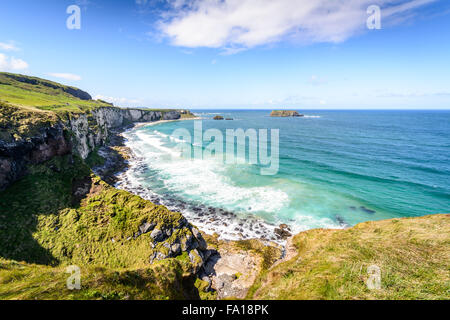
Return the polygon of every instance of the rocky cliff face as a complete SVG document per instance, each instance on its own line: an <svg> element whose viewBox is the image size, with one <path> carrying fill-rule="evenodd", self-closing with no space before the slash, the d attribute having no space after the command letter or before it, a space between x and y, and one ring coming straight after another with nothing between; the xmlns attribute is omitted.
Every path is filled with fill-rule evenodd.
<svg viewBox="0 0 450 320"><path fill-rule="evenodd" d="M49 160L55 156L67 154L71 151L71 144L64 134L63 126L60 124L43 129L39 135L23 140L8 142L0 139L0 191L21 177L24 173L28 163L40 163Z"/></svg>
<svg viewBox="0 0 450 320"><path fill-rule="evenodd" d="M52 126L40 128L39 132L30 137L24 137L9 139L0 138L0 190L4 189L25 174L27 164L38 164L57 156L73 153L86 159L92 151L105 144L108 138L110 131L135 122L148 122L160 120L175 120L181 117L180 113L176 111L163 112L140 109L122 109L114 107L102 107L86 113L78 114L72 114L66 119L62 119Z"/></svg>

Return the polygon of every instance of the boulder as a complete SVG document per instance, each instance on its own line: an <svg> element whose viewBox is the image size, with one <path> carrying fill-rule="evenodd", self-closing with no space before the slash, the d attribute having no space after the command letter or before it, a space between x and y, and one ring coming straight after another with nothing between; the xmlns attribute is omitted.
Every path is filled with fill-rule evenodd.
<svg viewBox="0 0 450 320"><path fill-rule="evenodd" d="M143 224L139 227L139 230L140 234L145 234L151 231L156 227L156 223L152 222L152 223L147 222Z"/></svg>
<svg viewBox="0 0 450 320"><path fill-rule="evenodd" d="M276 228L274 231L278 238L285 240L286 239L292 236L292 234L288 231L286 229Z"/></svg>
<svg viewBox="0 0 450 320"><path fill-rule="evenodd" d="M192 227L192 232L195 237L197 240L198 244L198 248L201 250L206 250L207 248L207 244L205 240L202 235L198 229L194 227L193 229Z"/></svg>
<svg viewBox="0 0 450 320"><path fill-rule="evenodd" d="M161 230L159 229L155 229L151 232L150 236L154 241L155 242L159 242L163 241L165 237L165 233Z"/></svg>

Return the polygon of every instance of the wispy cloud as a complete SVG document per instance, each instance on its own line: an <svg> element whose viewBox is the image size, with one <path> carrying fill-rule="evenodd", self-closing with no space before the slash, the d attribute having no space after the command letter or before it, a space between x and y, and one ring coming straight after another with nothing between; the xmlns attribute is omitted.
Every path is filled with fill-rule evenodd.
<svg viewBox="0 0 450 320"><path fill-rule="evenodd" d="M28 68L28 63L21 59L18 59L14 57L10 57L4 54L0 53L0 71L15 71L24 70Z"/></svg>
<svg viewBox="0 0 450 320"><path fill-rule="evenodd" d="M14 42L0 42L0 50L7 51L19 51L19 49Z"/></svg>
<svg viewBox="0 0 450 320"><path fill-rule="evenodd" d="M141 101L136 99L130 99L126 98L114 97L102 95L97 95L93 98L97 100L102 100L107 102L112 103L116 105L136 105L140 103L141 103Z"/></svg>
<svg viewBox="0 0 450 320"><path fill-rule="evenodd" d="M326 84L327 82L328 81L324 78L316 75L312 75L308 81L309 84L317 86L318 85Z"/></svg>
<svg viewBox="0 0 450 320"><path fill-rule="evenodd" d="M345 0L336 1L322 0L209 0L166 0L166 4L169 9L163 12L157 27L164 36L168 37L173 45L192 48L198 47L221 48L225 54L233 54L253 47L277 42L285 40L295 40L309 43L322 42L338 43L366 30L367 8L375 3L381 6L384 22L393 21L403 21L406 17L410 17L412 11L438 0ZM144 0L136 0L137 4L146 5L148 1Z"/></svg>
<svg viewBox="0 0 450 320"><path fill-rule="evenodd" d="M404 93L398 92L390 92L378 94L377 97L382 98L409 98L430 97L450 97L450 92L442 91L438 91L440 92L402 92Z"/></svg>
<svg viewBox="0 0 450 320"><path fill-rule="evenodd" d="M73 81L78 81L82 80L82 77L78 75L69 73L48 73L49 76L66 80Z"/></svg>

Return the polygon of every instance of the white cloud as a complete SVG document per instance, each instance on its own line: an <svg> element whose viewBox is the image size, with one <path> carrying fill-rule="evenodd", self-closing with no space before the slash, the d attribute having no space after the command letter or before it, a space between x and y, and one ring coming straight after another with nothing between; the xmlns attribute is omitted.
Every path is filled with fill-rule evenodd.
<svg viewBox="0 0 450 320"><path fill-rule="evenodd" d="M19 51L19 48L12 42L4 43L6 42L0 42L0 50L9 51Z"/></svg>
<svg viewBox="0 0 450 320"><path fill-rule="evenodd" d="M107 102L112 103L116 105L135 105L141 103L141 100L122 98L114 97L101 95L97 95L93 98L96 100L102 100Z"/></svg>
<svg viewBox="0 0 450 320"><path fill-rule="evenodd" d="M306 42L324 42L339 43L354 35L364 31L366 27L367 13L367 8L375 2L381 6L382 10L383 23L392 20L401 21L402 17L407 16L417 8L438 0L343 0L337 1L321 0L187 0L167 0L170 9L163 14L158 26L163 35L171 39L173 45L193 48L199 47L222 48L226 54L232 54L253 47L277 42L288 39ZM136 0L137 3L144 4L148 1Z"/></svg>
<svg viewBox="0 0 450 320"><path fill-rule="evenodd" d="M82 80L82 77L78 75L69 73L48 73L49 76L66 80L73 81L78 81Z"/></svg>
<svg viewBox="0 0 450 320"><path fill-rule="evenodd" d="M0 53L0 71L13 71L24 70L28 68L28 63L21 59L17 59L14 57L10 57L4 54Z"/></svg>

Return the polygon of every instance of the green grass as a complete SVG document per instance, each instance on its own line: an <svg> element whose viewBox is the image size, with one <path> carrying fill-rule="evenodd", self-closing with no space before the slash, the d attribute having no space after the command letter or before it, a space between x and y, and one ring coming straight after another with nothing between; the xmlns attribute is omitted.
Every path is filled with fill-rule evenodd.
<svg viewBox="0 0 450 320"><path fill-rule="evenodd" d="M70 112L75 113L79 113L94 109L99 107L112 105L102 101L92 100L82 100L66 92L68 88L77 89L43 79L6 73L0 73L0 101L12 105L47 111L53 111L59 113L65 113ZM19 81L17 77L21 77L37 82L33 84Z"/></svg>
<svg viewBox="0 0 450 320"><path fill-rule="evenodd" d="M55 125L58 121L65 120L77 114L83 113L101 107L111 107L111 105L103 101L89 100L82 100L66 92L70 90L79 90L43 79L6 73L0 73L0 139L8 141L17 140L34 136L42 129ZM28 83L23 81L19 81L20 79L28 81L33 83Z"/></svg>
<svg viewBox="0 0 450 320"><path fill-rule="evenodd" d="M155 222L160 229L179 224L183 216L124 191L118 190L108 185L92 174L88 166L78 157L57 157L46 163L29 167L29 174L4 191L0 193L0 299L76 299L101 298L172 299L186 297L199 297L194 285L195 279L189 276L192 266L189 259L167 259L167 261L150 265L149 258L153 251L149 234L133 237L144 222ZM65 267L69 265L77 265L84 269L87 277L83 291L72 293L64 289ZM183 238L188 230L181 229L174 232L167 242ZM79 197L73 192L86 185L86 195ZM128 276L135 280L127 283Z"/></svg>
<svg viewBox="0 0 450 320"><path fill-rule="evenodd" d="M252 289L249 297L255 299L430 299L450 299L450 215L434 215L417 218L399 219L363 223L347 230L312 230L295 235L294 242L299 254L289 261L279 264L268 272L261 274ZM365 284L368 277L367 268L372 265L377 265L381 270L381 290L369 290Z"/></svg>
<svg viewBox="0 0 450 320"><path fill-rule="evenodd" d="M101 107L112 107L112 104L101 100L82 100L73 95L68 93L78 89L39 78L0 72L0 139L8 141L17 140L30 137L37 134L42 128L50 127L59 121L63 121L82 113L86 113ZM139 108L143 110L165 113L176 109L159 109ZM189 118L193 116L192 114L184 114L181 118ZM95 125L93 125L90 130L96 130Z"/></svg>
<svg viewBox="0 0 450 320"><path fill-rule="evenodd" d="M0 235L0 256L9 259L52 265L73 263L82 265L93 264L108 267L145 267L149 262L149 257L153 250L150 245L149 234L134 239L134 235L138 230L139 226L146 222L155 222L158 228L163 229L176 224L183 218L181 214L172 212L163 206L159 206L127 192L115 189L91 174L89 168L80 159L67 156L62 158L57 157L47 163L30 167L28 175L0 194L0 203L5 204L0 213L0 224L2 228ZM87 186L86 194L78 204L73 192L80 187ZM173 240L177 237L182 238L183 229L172 235Z"/></svg>
<svg viewBox="0 0 450 320"><path fill-rule="evenodd" d="M30 108L18 107L10 105L0 101L0 139L7 141L18 140L24 137L30 137L36 135L41 128L53 126L60 119L57 115L51 112L46 112Z"/></svg>
<svg viewBox="0 0 450 320"><path fill-rule="evenodd" d="M95 150L91 152L87 158L85 160L86 164L91 168L93 168L97 166L101 166L105 164L106 159L99 155L98 150L100 148L96 148Z"/></svg>
<svg viewBox="0 0 450 320"><path fill-rule="evenodd" d="M0 194L0 299L172 299L195 298L214 299L216 294L204 291L206 283L191 276L192 265L186 254L149 265L149 258L154 250L164 250L162 242L157 248L151 248L149 234L133 237L139 226L146 222L155 222L159 229L179 224L183 216L127 192L118 190L108 185L92 174L90 166L104 162L95 151L86 162L75 156L56 157L44 164L28 166L28 174ZM293 240L298 252L296 257L271 268L279 254L279 249L264 246L258 241L240 241L226 244L229 249L249 252L261 258L260 274L247 296L253 299L450 299L450 215L434 215L420 218L367 222L345 230L312 230L298 234ZM81 100L68 93L72 88L41 79L27 77L32 83L21 82L5 73L0 73L0 139L8 141L27 138L67 117L102 106L112 106L102 101ZM70 291L66 289L66 266L75 264L82 268L82 291ZM382 273L382 289L369 291L364 283L368 279L367 268L373 264L378 265ZM186 237L189 230L183 227L172 234L165 244L170 244ZM208 237L209 244L215 247L226 245L213 237ZM75 193L84 186L87 191L81 195Z"/></svg>
<svg viewBox="0 0 450 320"><path fill-rule="evenodd" d="M52 267L22 263L0 258L0 300L9 299L34 300L139 300L147 299L154 300L189 299L199 299L198 292L194 285L194 279L184 272L182 264L175 259L167 259L142 269L130 269L126 270L87 266L81 267L81 290L69 290L66 285L67 280L70 274L66 273L66 267Z"/></svg>

